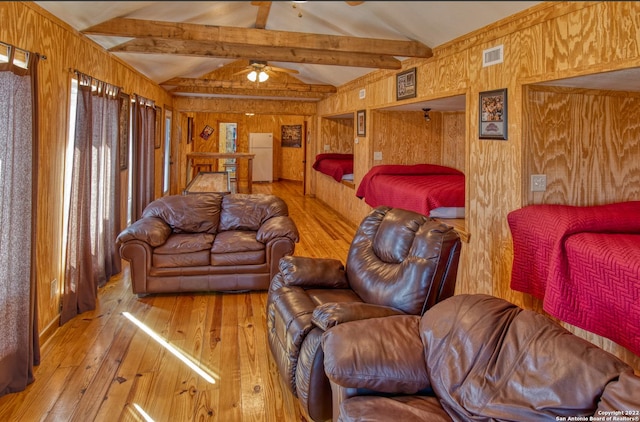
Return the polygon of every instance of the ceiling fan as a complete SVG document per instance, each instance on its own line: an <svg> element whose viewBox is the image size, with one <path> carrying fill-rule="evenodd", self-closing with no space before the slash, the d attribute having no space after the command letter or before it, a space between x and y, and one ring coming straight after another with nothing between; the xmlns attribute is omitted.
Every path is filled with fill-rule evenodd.
<svg viewBox="0 0 640 422"><path fill-rule="evenodd" d="M248 66L244 69L238 72L234 73L234 75L247 74L247 78L254 83L255 81L262 82L266 81L269 77L271 73L275 73L279 72L292 74L296 74L300 73L296 70L272 66L265 61L251 60Z"/></svg>

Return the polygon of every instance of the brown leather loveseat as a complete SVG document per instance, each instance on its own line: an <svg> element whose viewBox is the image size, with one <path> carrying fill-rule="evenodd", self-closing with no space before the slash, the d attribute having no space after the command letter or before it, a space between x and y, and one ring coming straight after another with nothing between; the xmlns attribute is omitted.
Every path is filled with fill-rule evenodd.
<svg viewBox="0 0 640 422"><path fill-rule="evenodd" d="M329 329L323 336L325 370L330 379L334 397L334 421L551 421L588 420L592 421L637 420L640 416L640 378L634 375L632 368L607 352L574 335L545 316L533 311L524 310L502 299L485 295L458 295L438 303L422 316L394 316L342 324Z"/></svg>
<svg viewBox="0 0 640 422"><path fill-rule="evenodd" d="M150 203L145 209L141 218L120 233L117 239L121 257L130 262L133 293L137 294L210 291L266 290L278 269L278 261L284 256L293 254L299 236L295 223L288 215L288 207L282 199L274 195L254 194L195 194L166 196Z"/></svg>
<svg viewBox="0 0 640 422"><path fill-rule="evenodd" d="M303 412L310 420L319 421L330 418L332 413L330 382L324 373L323 354L320 342L323 332L333 325L355 320L391 315L420 315L440 300L452 296L454 292L461 246L460 238L453 228L411 211L388 207L377 207L363 219L352 241L345 265L335 259L292 256L283 258L280 263L280 271L272 280L267 299L267 325L269 346L282 377L298 399Z"/></svg>

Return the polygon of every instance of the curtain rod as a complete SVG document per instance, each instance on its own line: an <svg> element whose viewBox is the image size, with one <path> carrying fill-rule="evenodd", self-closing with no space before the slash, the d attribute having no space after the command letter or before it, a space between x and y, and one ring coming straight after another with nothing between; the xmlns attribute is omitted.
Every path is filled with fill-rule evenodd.
<svg viewBox="0 0 640 422"><path fill-rule="evenodd" d="M83 75L92 79L99 82L108 84L113 86L117 88L120 92L124 92L124 88L108 82L103 81L86 73L74 68L68 68L68 71L71 73L78 75L78 74Z"/></svg>

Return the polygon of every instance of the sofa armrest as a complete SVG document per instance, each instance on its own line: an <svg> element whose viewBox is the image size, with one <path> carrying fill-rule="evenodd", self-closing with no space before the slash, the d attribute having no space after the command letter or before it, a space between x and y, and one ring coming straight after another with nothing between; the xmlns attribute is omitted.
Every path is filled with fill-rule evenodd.
<svg viewBox="0 0 640 422"><path fill-rule="evenodd" d="M284 237L289 238L292 242L297 243L299 240L299 234L296 226L293 220L287 216L276 216L265 221L259 228L256 235L257 240L265 244L272 240Z"/></svg>
<svg viewBox="0 0 640 422"><path fill-rule="evenodd" d="M345 388L366 389L381 393L402 394L415 394L430 387L424 356L424 349L419 330L420 317L411 315L400 315L388 317L356 321L337 325L324 332L322 339L325 372L331 382Z"/></svg>
<svg viewBox="0 0 640 422"><path fill-rule="evenodd" d="M348 283L343 265L338 259L324 258L317 258L294 256L288 256L281 259L279 263L279 268L284 285L306 288L348 288Z"/></svg>
<svg viewBox="0 0 640 422"><path fill-rule="evenodd" d="M122 231L118 236L116 240L117 244L121 244L131 240L140 240L154 247L164 244L171 233L172 228L161 219L156 217L146 217L138 220Z"/></svg>
<svg viewBox="0 0 640 422"><path fill-rule="evenodd" d="M321 305L315 308L312 317L312 322L324 331L334 326L345 322L384 317L394 315L405 315L404 312L391 307L359 302L330 302Z"/></svg>

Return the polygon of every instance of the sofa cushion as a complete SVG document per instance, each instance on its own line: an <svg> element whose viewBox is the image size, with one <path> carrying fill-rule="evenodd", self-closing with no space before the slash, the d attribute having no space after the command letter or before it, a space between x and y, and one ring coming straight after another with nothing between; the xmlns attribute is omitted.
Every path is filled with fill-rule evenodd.
<svg viewBox="0 0 640 422"><path fill-rule="evenodd" d="M592 344L572 334L543 315L519 308L504 300L485 295L459 295L439 303L425 313L420 325L429 376L433 390L440 399L443 407L455 420L475 420L479 417L500 420L555 420L556 416L592 416L605 386L618 378L620 374L630 368L617 358Z"/></svg>
<svg viewBox="0 0 640 422"><path fill-rule="evenodd" d="M216 266L239 266L258 265L265 264L266 260L266 254L264 250L259 251L251 251L228 253L224 253L210 254L211 265Z"/></svg>
<svg viewBox="0 0 640 422"><path fill-rule="evenodd" d="M160 198L150 203L145 209L142 216L147 217L151 216L163 219L172 229L176 233L217 233L220 221L220 210L222 199L221 194L195 194L191 195L173 195Z"/></svg>
<svg viewBox="0 0 640 422"><path fill-rule="evenodd" d="M441 407L436 397L422 396L401 396L391 397L369 396L357 396L349 399L341 403L338 421L343 422L384 421L419 421L442 422L450 422L452 419Z"/></svg>
<svg viewBox="0 0 640 422"><path fill-rule="evenodd" d="M265 245L256 240L256 232L252 231L237 231L223 231L218 234L211 249L211 265L218 266L229 266L262 264L266 262Z"/></svg>
<svg viewBox="0 0 640 422"><path fill-rule="evenodd" d="M222 208L220 216L220 231L235 230L248 230L257 231L264 222L269 219L276 216L288 216L288 209L286 203L281 199L274 195L258 194L231 194L225 196L222 201Z"/></svg>
<svg viewBox="0 0 640 422"><path fill-rule="evenodd" d="M218 234L215 239L211 248L211 253L216 254L240 252L253 251L259 251L264 249L265 245L256 240L256 232L250 231L223 231Z"/></svg>
<svg viewBox="0 0 640 422"><path fill-rule="evenodd" d="M174 268L197 267L205 267L209 265L210 261L210 252L206 250L205 250L195 252L174 254L153 254L152 266L160 268Z"/></svg>
<svg viewBox="0 0 640 422"><path fill-rule="evenodd" d="M201 233L195 234L173 234L168 237L165 243L154 249L154 254L169 255L188 253L206 250L210 250L215 237L213 234Z"/></svg>

